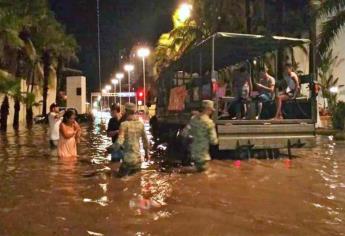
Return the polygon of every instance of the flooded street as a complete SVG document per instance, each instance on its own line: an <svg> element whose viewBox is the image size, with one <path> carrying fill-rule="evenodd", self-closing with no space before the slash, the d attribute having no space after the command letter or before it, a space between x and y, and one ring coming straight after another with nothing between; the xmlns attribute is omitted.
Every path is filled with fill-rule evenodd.
<svg viewBox="0 0 345 236"><path fill-rule="evenodd" d="M166 172L159 171L153 166L133 176L122 179L115 177L114 173L120 163L110 163L103 152L111 140L105 137L105 132L95 125L83 126L83 135L79 153L83 161L76 163L65 163L58 160L56 152L50 150L45 126L36 125L31 131L24 129L17 133L11 131L0 136L0 236L43 235L176 235L345 235L345 142L334 142L331 137L318 137L316 148L294 151L297 157L291 160L284 158L272 160L262 159L252 159L247 161L219 160L212 161L209 172L198 174L181 174L179 168Z"/></svg>

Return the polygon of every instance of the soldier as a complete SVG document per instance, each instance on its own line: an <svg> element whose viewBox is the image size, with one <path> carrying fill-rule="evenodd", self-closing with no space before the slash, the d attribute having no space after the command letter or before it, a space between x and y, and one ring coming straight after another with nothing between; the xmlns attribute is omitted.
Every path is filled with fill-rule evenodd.
<svg viewBox="0 0 345 236"><path fill-rule="evenodd" d="M135 115L135 105L131 103L126 103L125 107L127 118L120 126L118 139L114 145L114 148L118 150L121 146L123 149L123 154L124 156L123 161L119 169L119 177L132 174L140 170L141 166L140 143L140 139L142 139L143 144L145 152L145 159L148 160L149 158L148 152L149 146L148 140L145 132L144 125Z"/></svg>
<svg viewBox="0 0 345 236"><path fill-rule="evenodd" d="M211 158L209 152L209 146L218 144L218 140L215 128L215 125L212 119L210 118L215 110L213 101L208 100L204 100L202 103L202 109L201 113L196 115L191 118L189 125L189 130L188 132L192 139L191 148L191 159L194 161L197 171L201 172L207 169L207 163Z"/></svg>

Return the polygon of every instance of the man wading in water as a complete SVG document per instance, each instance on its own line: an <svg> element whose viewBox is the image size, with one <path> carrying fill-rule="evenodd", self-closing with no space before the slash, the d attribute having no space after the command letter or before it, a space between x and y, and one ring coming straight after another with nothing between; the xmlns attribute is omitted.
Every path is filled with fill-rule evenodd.
<svg viewBox="0 0 345 236"><path fill-rule="evenodd" d="M210 145L217 145L218 141L217 134L215 129L215 125L212 119L210 118L215 110L213 101L208 100L204 100L202 103L202 109L200 114L197 114L192 117L190 122L187 126L184 132L184 136L190 136L192 140L191 145L190 143L191 158L194 163L196 168L198 172L202 172L208 168L208 163L211 159L209 152Z"/></svg>
<svg viewBox="0 0 345 236"><path fill-rule="evenodd" d="M135 114L136 109L135 104L127 103L125 107L127 118L120 126L118 140L114 143L113 148L118 151L122 146L123 150L123 161L119 169L119 177L130 175L135 173L141 169L140 139L142 139L143 146L145 151L145 160L149 160L149 145L147 137L145 132L144 125L138 118Z"/></svg>

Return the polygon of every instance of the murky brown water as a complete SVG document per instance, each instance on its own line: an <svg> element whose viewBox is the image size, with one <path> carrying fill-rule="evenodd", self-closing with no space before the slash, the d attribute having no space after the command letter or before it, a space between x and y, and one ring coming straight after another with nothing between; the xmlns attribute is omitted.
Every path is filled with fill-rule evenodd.
<svg viewBox="0 0 345 236"><path fill-rule="evenodd" d="M290 161L284 158L275 160L257 159L246 161L216 160L211 163L209 172L200 174L180 174L178 168L169 173L159 172L152 167L128 178L120 179L109 173L109 168L116 170L118 163L109 163L104 157L104 148L110 143L97 126L83 127L84 135L80 149L81 158L90 158L94 162L62 163L57 159L55 151L50 151L47 139L47 129L42 126L36 126L32 131L24 130L18 133L11 132L0 136L0 236L40 235L45 236L54 235L212 235L345 235L345 142L334 142L330 137L317 137L318 146L313 149L297 151L298 157Z"/></svg>

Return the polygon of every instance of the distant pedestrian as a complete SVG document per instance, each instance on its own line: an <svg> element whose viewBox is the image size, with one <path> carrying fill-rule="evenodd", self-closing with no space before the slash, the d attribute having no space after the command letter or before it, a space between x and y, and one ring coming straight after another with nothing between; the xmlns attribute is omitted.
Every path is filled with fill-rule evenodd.
<svg viewBox="0 0 345 236"><path fill-rule="evenodd" d="M186 135L190 136L191 140L190 148L191 154L191 158L195 165L196 169L200 172L206 170L208 166L208 163L211 159L209 152L210 145L218 145L218 140L214 122L210 117L211 117L215 110L213 101L207 100L202 101L202 106L201 113L197 114L192 117L190 122L184 132L186 132L185 136Z"/></svg>
<svg viewBox="0 0 345 236"><path fill-rule="evenodd" d="M49 130L49 136L50 144L51 148L55 148L57 147L60 135L59 134L60 125L62 121L62 114L60 114L59 108L54 102L50 107L50 113L48 114Z"/></svg>
<svg viewBox="0 0 345 236"><path fill-rule="evenodd" d="M62 122L60 125L60 137L58 145L58 154L60 158L64 159L73 160L77 158L77 144L79 141L81 134L81 130L79 125L76 121L76 114L74 110L67 110L64 115L63 118Z"/></svg>
<svg viewBox="0 0 345 236"><path fill-rule="evenodd" d="M117 105L113 105L112 104L110 114L111 112L111 118L108 123L107 133L108 137L110 137L112 138L112 142L115 143L118 137L121 120L122 116L120 111L120 107Z"/></svg>
<svg viewBox="0 0 345 236"><path fill-rule="evenodd" d="M111 118L108 123L107 133L108 137L110 137L112 138L112 142L114 143L117 141L119 133L120 126L123 121L124 121L125 117L126 116L122 116L120 109L120 106L116 105L112 105L111 108ZM111 154L112 160L117 161L123 158L122 150L115 150L111 152Z"/></svg>
<svg viewBox="0 0 345 236"><path fill-rule="evenodd" d="M149 145L147 137L145 132L144 125L138 118L135 114L136 109L134 104L128 102L125 107L127 118L120 126L119 134L118 139L114 145L113 144L115 151L122 147L124 156L123 161L119 169L119 176L121 177L127 175L133 174L141 169L141 160L140 145L140 141L142 141L145 153L145 159L148 160L149 158Z"/></svg>

